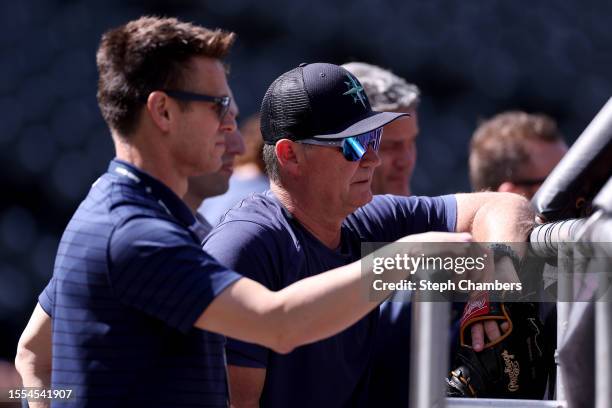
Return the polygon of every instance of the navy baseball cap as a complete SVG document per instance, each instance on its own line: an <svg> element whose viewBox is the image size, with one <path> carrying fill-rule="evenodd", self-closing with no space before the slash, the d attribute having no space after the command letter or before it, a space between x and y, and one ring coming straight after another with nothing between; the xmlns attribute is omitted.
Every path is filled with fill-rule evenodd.
<svg viewBox="0 0 612 408"><path fill-rule="evenodd" d="M288 139L296 141L307 139L340 139L366 133L381 127L403 116L410 116L406 113L386 112L373 112L362 85L349 71L337 65L325 63L313 63L311 64L302 64L278 77L269 87L263 99L261 110L261 130L265 144L273 145L280 139Z"/></svg>

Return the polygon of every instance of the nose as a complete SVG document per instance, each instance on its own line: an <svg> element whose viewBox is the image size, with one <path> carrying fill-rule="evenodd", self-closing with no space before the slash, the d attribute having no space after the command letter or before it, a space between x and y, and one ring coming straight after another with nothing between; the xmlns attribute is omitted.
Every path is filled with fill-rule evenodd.
<svg viewBox="0 0 612 408"><path fill-rule="evenodd" d="M234 114L231 109L225 115L222 119L220 125L220 129L222 132L229 133L237 131L238 126L237 125L235 112Z"/></svg>
<svg viewBox="0 0 612 408"><path fill-rule="evenodd" d="M368 146L368 148L366 152L360 161L360 166L365 167L377 167L381 164L381 160L379 156L377 151L372 148L372 146Z"/></svg>
<svg viewBox="0 0 612 408"><path fill-rule="evenodd" d="M241 155L245 153L245 146L244 139L239 129L236 127L234 130L225 134L226 154L234 156Z"/></svg>

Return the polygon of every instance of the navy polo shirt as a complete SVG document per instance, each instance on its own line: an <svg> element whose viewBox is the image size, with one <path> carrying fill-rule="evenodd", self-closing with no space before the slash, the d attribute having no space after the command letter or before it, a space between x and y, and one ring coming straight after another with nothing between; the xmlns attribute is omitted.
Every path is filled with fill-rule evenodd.
<svg viewBox="0 0 612 408"><path fill-rule="evenodd" d="M329 249L287 212L271 191L248 198L229 211L217 227L205 238L204 249L225 265L273 290L279 290L297 281L361 259L361 242L392 242L406 235L428 231L454 231L456 220L456 202L454 196L429 198L423 197L375 196L371 202L346 218L341 227L341 243L338 249ZM368 405L369 376L377 329L379 314L377 309L344 331L327 339L297 348L291 353L283 355L261 346L231 339L226 345L228 364L267 369L260 403L262 407L359 407Z"/></svg>
<svg viewBox="0 0 612 408"><path fill-rule="evenodd" d="M96 181L68 224L60 242L52 279L39 298L39 303L53 319L52 344L52 386L56 388L73 388L76 399L66 403L54 402L52 406L149 407L226 407L228 397L223 336L194 328L194 323L216 296L241 276L221 265L201 249L198 236L191 230L195 221L189 209L169 188L144 172L124 162L113 160L107 172Z"/></svg>

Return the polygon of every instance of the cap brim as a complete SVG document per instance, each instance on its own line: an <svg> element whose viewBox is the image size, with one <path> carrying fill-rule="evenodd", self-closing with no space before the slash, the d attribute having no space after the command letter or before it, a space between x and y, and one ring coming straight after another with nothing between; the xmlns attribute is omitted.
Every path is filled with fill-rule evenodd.
<svg viewBox="0 0 612 408"><path fill-rule="evenodd" d="M372 111L366 118L359 121L350 126L339 133L319 135L313 136L313 138L320 139L337 139L351 137L371 131L386 125L391 122L399 118L407 116L412 116L408 113L386 112L376 112Z"/></svg>

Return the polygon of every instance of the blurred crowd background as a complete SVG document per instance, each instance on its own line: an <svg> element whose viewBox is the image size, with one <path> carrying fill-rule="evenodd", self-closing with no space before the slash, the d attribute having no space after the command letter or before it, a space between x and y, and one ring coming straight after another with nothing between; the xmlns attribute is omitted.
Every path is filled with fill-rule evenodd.
<svg viewBox="0 0 612 408"><path fill-rule="evenodd" d="M2 193L0 216L0 358L13 359L17 340L40 292L51 275L55 253L62 230L81 199L113 156L111 140L97 107L95 53L102 32L144 14L177 17L209 27L219 27L237 32L238 39L229 59L231 67L230 82L244 118L258 111L264 91L275 77L302 62L326 61L338 64L358 60L386 67L422 88L422 101L419 111L420 129L417 164L412 185L413 194L430 195L469 190L467 166L468 142L478 121L508 108L545 113L556 119L569 144L573 141L612 94L612 32L609 28L612 11L612 1L597 1L419 0L266 1L244 0L139 0L79 1L27 0L0 2L0 150Z"/></svg>

